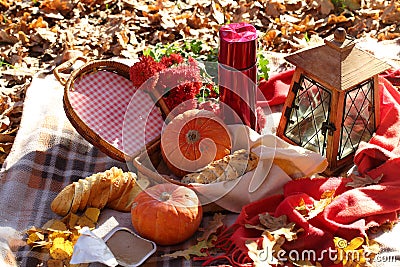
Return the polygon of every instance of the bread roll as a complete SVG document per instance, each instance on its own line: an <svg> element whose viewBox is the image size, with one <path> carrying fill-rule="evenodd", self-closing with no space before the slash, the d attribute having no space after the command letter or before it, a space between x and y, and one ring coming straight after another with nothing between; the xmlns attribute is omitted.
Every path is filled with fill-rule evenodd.
<svg viewBox="0 0 400 267"><path fill-rule="evenodd" d="M227 181L233 180L238 178L247 172L251 171L257 166L258 162L258 158L255 154L244 149L242 149L234 152L233 154L225 156L224 158L212 162L204 168L197 172L188 174L183 177L181 181L182 182L187 184L192 183L197 183L206 184L218 182Z"/></svg>
<svg viewBox="0 0 400 267"><path fill-rule="evenodd" d="M61 216L64 216L71 212L74 213L85 210L88 207L92 207L100 209L107 207L124 212L129 212L134 199L138 193L149 185L149 181L144 178L138 181L135 173L129 172L124 172L120 169L113 166L112 168L103 172L94 174L90 176L72 183L65 187L55 198L51 204L52 211Z"/></svg>

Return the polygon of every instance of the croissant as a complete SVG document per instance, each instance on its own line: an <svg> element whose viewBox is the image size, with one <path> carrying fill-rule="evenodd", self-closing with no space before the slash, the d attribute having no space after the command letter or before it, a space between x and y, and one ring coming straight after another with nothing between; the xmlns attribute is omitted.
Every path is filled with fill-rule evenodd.
<svg viewBox="0 0 400 267"><path fill-rule="evenodd" d="M51 210L58 215L64 216L71 212L74 213L85 210L88 207L92 207L101 209L106 207L124 212L130 211L131 206L136 195L149 185L149 180L142 178L138 181L136 174L131 172L124 172L120 169L116 167L112 167L112 168L103 172L97 173L85 178L72 183L65 187L54 199L51 204Z"/></svg>
<svg viewBox="0 0 400 267"><path fill-rule="evenodd" d="M209 164L198 172L191 173L184 176L181 181L186 184L193 183L199 183L206 184L224 181L228 181L236 179L243 175L243 174L252 170L256 167L258 163L258 159L257 155L244 149L241 149L236 151L232 154L226 156L219 160L214 161Z"/></svg>

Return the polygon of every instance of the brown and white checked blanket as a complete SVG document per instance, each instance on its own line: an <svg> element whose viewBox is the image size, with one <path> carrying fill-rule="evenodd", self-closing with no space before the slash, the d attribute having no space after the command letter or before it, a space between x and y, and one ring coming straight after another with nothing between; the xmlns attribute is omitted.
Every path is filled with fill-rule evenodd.
<svg viewBox="0 0 400 267"><path fill-rule="evenodd" d="M115 166L128 170L126 164L113 160L91 145L78 134L67 119L63 109L62 100L63 88L51 74L43 79L35 78L27 92L21 126L15 141L12 151L6 160L1 171L0 196L1 203L0 210L0 227L11 227L21 232L32 226L41 226L50 219L59 217L51 211L50 204L59 191L69 183ZM32 249L28 246L24 246L16 252L18 265L23 267L46 266L48 255ZM181 266L183 263L160 257L165 253L173 252L181 247L163 247L158 249L155 255L147 261L145 265L152 266L164 265ZM130 214L120 213L106 210L101 214L103 222L110 213L117 218L121 226L131 227L129 218ZM181 246L183 248L189 246L191 242L190 240Z"/></svg>

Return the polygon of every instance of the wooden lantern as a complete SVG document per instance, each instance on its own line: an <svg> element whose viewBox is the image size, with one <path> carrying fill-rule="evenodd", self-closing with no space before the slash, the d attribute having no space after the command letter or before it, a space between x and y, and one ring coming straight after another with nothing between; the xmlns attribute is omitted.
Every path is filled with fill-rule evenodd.
<svg viewBox="0 0 400 267"><path fill-rule="evenodd" d="M360 142L369 140L372 136L379 124L379 105L378 74L388 69L390 65L355 47L354 40L348 37L344 28L338 28L333 36L326 39L323 45L297 52L285 58L296 67L277 131L277 135L288 142L322 154L326 157L329 164L324 175L334 175L341 171L352 163L354 154Z"/></svg>

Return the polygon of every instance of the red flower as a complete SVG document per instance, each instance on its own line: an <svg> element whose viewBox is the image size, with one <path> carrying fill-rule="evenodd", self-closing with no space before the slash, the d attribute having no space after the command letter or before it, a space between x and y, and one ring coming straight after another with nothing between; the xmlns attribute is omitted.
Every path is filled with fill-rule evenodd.
<svg viewBox="0 0 400 267"><path fill-rule="evenodd" d="M156 90L161 94L168 108L172 110L180 105L184 102L187 102L184 109L188 109L192 104L197 102L196 95L199 94L202 86L202 82L197 62L193 58L189 58L185 65L183 57L179 54L172 54L169 56L163 56L159 63L149 56L144 56L140 57L139 61L130 68L130 79L136 87L144 86L146 91ZM152 79L151 82L144 84L148 80L157 74L157 79ZM192 108L197 107L194 104ZM187 101L189 100L196 100L196 101Z"/></svg>
<svg viewBox="0 0 400 267"><path fill-rule="evenodd" d="M209 83L204 86L209 90L209 94L208 97L211 98L218 98L218 94L215 90L213 84Z"/></svg>
<svg viewBox="0 0 400 267"><path fill-rule="evenodd" d="M141 57L140 57L138 62L137 62L132 66L130 68L130 79L135 87L139 87L150 78L160 71L166 67L157 62L150 56L143 56Z"/></svg>
<svg viewBox="0 0 400 267"><path fill-rule="evenodd" d="M176 107L181 103L188 100L196 98L196 95L199 94L202 85L199 68L189 65L184 65L182 64L175 67L171 67L164 70L159 73L159 77L157 87L156 85L156 90L165 93L163 98L170 111Z"/></svg>
<svg viewBox="0 0 400 267"><path fill-rule="evenodd" d="M176 65L182 63L183 61L183 57L179 54L171 54L169 57L163 56L160 61L160 63L167 67L167 68L173 66L171 65Z"/></svg>
<svg viewBox="0 0 400 267"><path fill-rule="evenodd" d="M196 96L200 91L202 84L201 82L189 82L187 83L181 84L171 89L165 94L163 98L168 108L171 110L175 108L181 104L183 102L196 98Z"/></svg>

